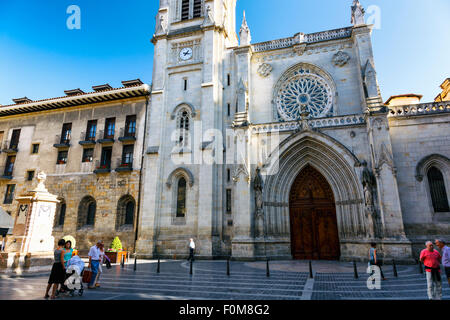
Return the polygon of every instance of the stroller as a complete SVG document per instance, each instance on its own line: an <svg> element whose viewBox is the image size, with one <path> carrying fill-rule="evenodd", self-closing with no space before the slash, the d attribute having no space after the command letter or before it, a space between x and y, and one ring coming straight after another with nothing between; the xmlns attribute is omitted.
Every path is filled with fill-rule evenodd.
<svg viewBox="0 0 450 320"><path fill-rule="evenodd" d="M64 283L61 287L61 290L58 290L56 294L58 295L61 293L68 292L72 298L75 294L75 291L78 291L78 296L82 296L84 291L83 287L82 278L84 270L84 263L79 256L74 256L68 261L66 271L66 278Z"/></svg>

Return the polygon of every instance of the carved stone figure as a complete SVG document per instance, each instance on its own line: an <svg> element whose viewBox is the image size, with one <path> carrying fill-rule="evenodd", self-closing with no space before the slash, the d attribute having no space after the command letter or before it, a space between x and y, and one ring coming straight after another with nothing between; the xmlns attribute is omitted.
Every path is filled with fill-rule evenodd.
<svg viewBox="0 0 450 320"><path fill-rule="evenodd" d="M210 5L207 5L205 9L205 15L203 25L209 25L214 24L214 19Z"/></svg>
<svg viewBox="0 0 450 320"><path fill-rule="evenodd" d="M365 20L364 17L365 11L361 4L360 4L359 0L354 0L353 4L351 8L352 10L352 14L351 23L355 26L363 25L365 24Z"/></svg>
<svg viewBox="0 0 450 320"><path fill-rule="evenodd" d="M35 191L44 192L48 192L48 191L45 186L45 183L47 176L44 171L40 171L37 175L36 178L38 182L38 184L35 190Z"/></svg>
<svg viewBox="0 0 450 320"><path fill-rule="evenodd" d="M263 180L261 175L260 168L256 168L256 175L254 180L255 202L255 229L256 237L262 237L264 234L264 223L263 216L264 212L263 205Z"/></svg>
<svg viewBox="0 0 450 320"><path fill-rule="evenodd" d="M156 33L157 34L165 33L166 31L166 26L165 19L164 15L160 14L159 17L157 24Z"/></svg>

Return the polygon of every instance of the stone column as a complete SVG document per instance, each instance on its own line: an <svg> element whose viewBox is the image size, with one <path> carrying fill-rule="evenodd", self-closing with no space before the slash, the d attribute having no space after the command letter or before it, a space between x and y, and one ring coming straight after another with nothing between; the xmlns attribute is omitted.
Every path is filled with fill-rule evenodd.
<svg viewBox="0 0 450 320"><path fill-rule="evenodd" d="M54 239L52 235L57 202L58 204L57 196L49 193L44 184L46 177L45 173L41 172L37 175L38 185L35 189L20 196L15 199L18 203L18 211L14 224L13 235L9 237L7 247L8 263L5 267L8 269L14 269L14 271L25 269L30 269L33 267L50 267L53 261Z"/></svg>

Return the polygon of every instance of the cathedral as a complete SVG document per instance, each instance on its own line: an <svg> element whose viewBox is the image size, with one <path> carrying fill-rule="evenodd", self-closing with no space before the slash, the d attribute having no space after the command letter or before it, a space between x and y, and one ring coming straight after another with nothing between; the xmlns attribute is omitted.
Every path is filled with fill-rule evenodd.
<svg viewBox="0 0 450 320"><path fill-rule="evenodd" d="M153 39L154 55L152 85L144 84L139 79L123 81L123 88L113 88L108 84L93 86L93 93L75 89L65 91L66 96L37 101L26 98L13 99L15 104L0 107L0 132L1 154L0 190L3 200L1 206L16 222L25 219L15 199L32 188L37 171L46 171L48 190L59 198L53 229L55 240L68 234L76 238L78 249L87 249L101 239L107 243L118 235L126 248L141 258L187 258L190 237L196 242L196 256L200 259L260 260L264 259L337 260L367 260L370 243L376 242L385 259L412 264L426 240L449 239L450 227L450 80L445 80L435 102L423 103L419 94L407 94L391 97L384 102L379 89L371 39L372 26L366 24L365 10L358 0L349 9L349 21L351 26L308 34L295 32L291 37L254 44L245 14L240 29L236 32L236 0L160 0Z"/></svg>
<svg viewBox="0 0 450 320"><path fill-rule="evenodd" d="M443 138L449 131L449 103L390 107L383 103L378 84L371 42L372 26L365 24L364 8L355 0L351 8L351 27L308 34L296 33L292 37L252 44L251 31L244 16L238 37L235 30L236 0L161 0L154 37L154 73L149 111L143 184L144 191L137 252L154 256L169 257L186 255L187 238L196 238L198 255L205 258L260 259L310 259L339 260L365 259L371 242L377 242L387 258L410 262L426 238L449 235L450 140Z"/></svg>

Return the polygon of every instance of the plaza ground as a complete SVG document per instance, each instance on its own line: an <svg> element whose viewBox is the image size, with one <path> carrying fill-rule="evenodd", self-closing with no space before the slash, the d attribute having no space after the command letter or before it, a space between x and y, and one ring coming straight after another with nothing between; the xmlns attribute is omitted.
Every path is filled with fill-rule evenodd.
<svg viewBox="0 0 450 320"><path fill-rule="evenodd" d="M103 268L100 288L85 291L83 297L63 295L57 299L64 300L180 300L188 299L197 300L401 300L427 300L427 288L425 274L419 273L419 265L397 266L398 277L394 277L392 266L386 265L383 270L388 280L381 283L381 290L368 290L367 285L367 263L358 263L357 267L359 279L355 279L352 263L344 262L312 261L314 279L309 278L309 261L270 261L270 277L266 277L266 262L230 262L230 277L226 272L226 261L195 261L193 265L193 274L190 276L190 264L186 261L161 261L159 275L157 271L157 260L138 260L136 272L132 261L123 267L115 265L110 269ZM0 300L43 300L49 272L42 272L34 274L12 275L0 275ZM443 299L450 300L450 287L443 278Z"/></svg>

